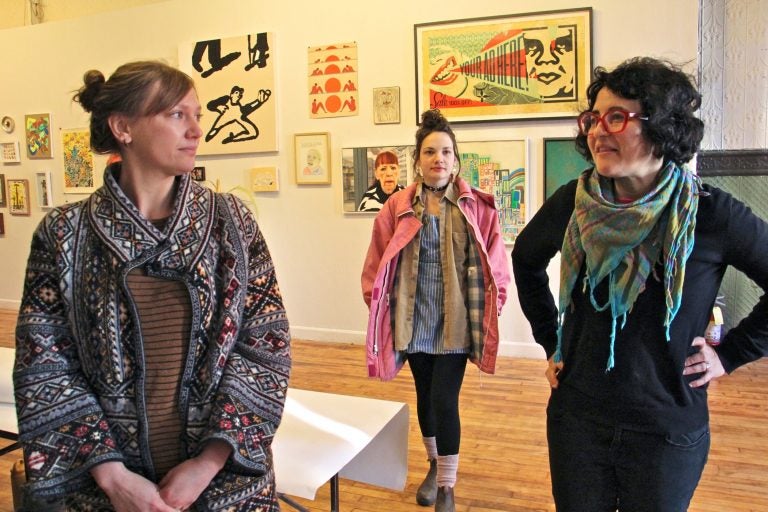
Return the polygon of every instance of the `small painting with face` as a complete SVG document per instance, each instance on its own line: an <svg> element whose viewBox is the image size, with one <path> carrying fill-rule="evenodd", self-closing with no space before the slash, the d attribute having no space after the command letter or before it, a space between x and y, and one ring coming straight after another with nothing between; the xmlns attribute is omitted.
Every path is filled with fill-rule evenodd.
<svg viewBox="0 0 768 512"><path fill-rule="evenodd" d="M344 176L344 210L348 212L378 212L390 196L405 187L410 168L412 167L407 146L398 146L394 147L371 147L345 148L342 152L342 164Z"/></svg>

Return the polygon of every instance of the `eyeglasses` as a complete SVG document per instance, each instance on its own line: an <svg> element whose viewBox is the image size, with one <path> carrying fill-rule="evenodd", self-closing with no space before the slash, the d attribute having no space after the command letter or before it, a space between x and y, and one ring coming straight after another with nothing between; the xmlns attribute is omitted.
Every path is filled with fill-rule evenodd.
<svg viewBox="0 0 768 512"><path fill-rule="evenodd" d="M581 134L587 135L592 128L596 126L599 121L607 133L616 134L624 131L630 118L636 118L642 120L648 120L648 117L638 113L630 112L623 110L610 110L601 116L594 112L586 111L579 115L577 119L579 129Z"/></svg>

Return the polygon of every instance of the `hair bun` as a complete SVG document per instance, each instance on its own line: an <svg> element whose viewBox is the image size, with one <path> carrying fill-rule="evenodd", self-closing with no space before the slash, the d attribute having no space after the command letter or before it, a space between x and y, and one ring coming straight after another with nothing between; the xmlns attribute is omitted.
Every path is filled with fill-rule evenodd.
<svg viewBox="0 0 768 512"><path fill-rule="evenodd" d="M431 131L437 130L438 131L445 131L445 128L449 126L447 119L442 114L439 109L431 109L422 113L421 120L422 127L430 130Z"/></svg>
<svg viewBox="0 0 768 512"><path fill-rule="evenodd" d="M86 112L93 112L95 105L95 100L106 81L104 76L99 70L90 70L85 73L83 78L84 84L75 95L74 100L80 103L83 108Z"/></svg>

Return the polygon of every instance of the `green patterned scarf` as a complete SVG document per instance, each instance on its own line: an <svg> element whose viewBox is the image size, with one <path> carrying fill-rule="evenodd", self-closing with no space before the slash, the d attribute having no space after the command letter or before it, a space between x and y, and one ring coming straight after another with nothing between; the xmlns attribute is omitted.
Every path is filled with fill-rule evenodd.
<svg viewBox="0 0 768 512"><path fill-rule="evenodd" d="M665 328L668 342L670 325L680 307L686 261L693 247L699 183L696 176L671 162L660 173L658 185L644 196L630 203L622 204L615 201L612 182L592 170L584 171L579 178L575 198L575 207L567 228L561 251L558 334L555 362L562 361L562 325L565 312L571 301L571 295L582 265L586 262L584 289L596 311L603 311L609 308L613 319L607 372L614 367L614 346L618 319L623 329L628 314L660 257L663 263L666 304ZM608 301L604 304L597 304L593 290L608 277Z"/></svg>

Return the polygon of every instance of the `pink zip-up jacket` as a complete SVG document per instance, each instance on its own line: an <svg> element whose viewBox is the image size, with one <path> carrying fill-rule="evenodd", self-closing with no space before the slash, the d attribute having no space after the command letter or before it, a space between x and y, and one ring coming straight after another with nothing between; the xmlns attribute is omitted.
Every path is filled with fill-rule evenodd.
<svg viewBox="0 0 768 512"><path fill-rule="evenodd" d="M404 362L403 355L394 350L389 298L393 288L399 256L402 250L414 237L422 226L421 221L414 216L413 201L417 185L413 183L405 189L396 193L389 198L375 219L370 243L361 278L363 297L369 308L369 317L366 340L368 372L370 377L378 377L383 380L390 380L396 376ZM485 308L483 314L483 326L484 342L479 360L471 355L471 360L484 372L494 374L499 339L498 318L507 296L507 288L511 280L508 259L501 234L493 196L472 188L459 176L453 180L459 191L458 205L474 235L481 261L485 286Z"/></svg>

